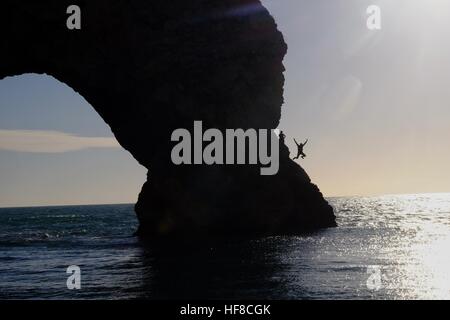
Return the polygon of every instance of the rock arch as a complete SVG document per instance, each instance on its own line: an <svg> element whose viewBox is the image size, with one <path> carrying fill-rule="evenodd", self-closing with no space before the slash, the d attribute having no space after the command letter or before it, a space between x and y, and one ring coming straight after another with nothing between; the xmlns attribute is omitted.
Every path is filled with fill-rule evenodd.
<svg viewBox="0 0 450 320"><path fill-rule="evenodd" d="M46 73L69 85L89 102L111 128L120 144L150 171L135 208L140 222L139 234L143 236L266 234L296 233L309 229L335 225L333 211L302 168L290 160L287 148L282 145L279 175L264 178L251 166L202 166L176 167L170 161L170 135L175 128L190 128L194 120L202 120L206 126L218 128L276 128L280 120L284 81L282 61L287 48L274 20L258 0L193 0L189 1L137 0L77 0L82 12L82 29L69 31L66 27L66 9L73 1L60 0L20 1L7 0L2 2L0 14L1 49L0 78L27 73Z"/></svg>

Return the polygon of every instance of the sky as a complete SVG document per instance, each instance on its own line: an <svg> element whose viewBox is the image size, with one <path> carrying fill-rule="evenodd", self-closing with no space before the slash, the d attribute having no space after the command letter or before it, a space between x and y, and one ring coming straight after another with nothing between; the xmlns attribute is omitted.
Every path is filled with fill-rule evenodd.
<svg viewBox="0 0 450 320"><path fill-rule="evenodd" d="M119 146L109 127L86 101L69 87L50 76L31 74L15 77L10 77L0 81L0 207L87 204L135 203L146 176L146 169L138 164L130 154Z"/></svg>
<svg viewBox="0 0 450 320"><path fill-rule="evenodd" d="M285 100L280 127L286 133L291 150L295 155L295 145L290 138L311 139L305 149L308 158L299 161L326 196L375 195L385 194L450 192L450 150L448 140L450 136L450 40L450 0L387 0L383 1L347 0L262 0L274 17L289 47L285 61L286 73ZM366 9L371 5L378 5L381 10L381 30L374 31L368 30Z"/></svg>
<svg viewBox="0 0 450 320"><path fill-rule="evenodd" d="M295 154L294 136L297 140L310 139L305 151L307 158L298 160L326 196L378 195L382 194L450 192L450 150L448 140L450 133L450 89L450 1L446 0L262 0L274 16L289 48L284 62L286 69L285 101L280 128L286 135L292 158ZM131 155L117 144L109 128L89 104L69 87L48 76L29 74L0 80L0 206L18 206L111 203L135 203L147 171L135 161ZM371 5L381 6L382 30L368 30L366 9Z"/></svg>

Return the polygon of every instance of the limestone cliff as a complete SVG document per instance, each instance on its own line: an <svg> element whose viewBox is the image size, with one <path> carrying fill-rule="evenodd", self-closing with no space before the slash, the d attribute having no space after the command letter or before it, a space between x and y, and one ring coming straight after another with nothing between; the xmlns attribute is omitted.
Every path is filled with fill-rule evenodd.
<svg viewBox="0 0 450 320"><path fill-rule="evenodd" d="M142 236L252 235L297 233L307 230L336 225L333 211L302 168L289 159L288 148L281 146L280 172L274 176L261 176L256 166L174 166L170 158L172 131L177 128L191 128L194 120L202 120L206 127L224 128L276 128L280 121L284 82L282 61L287 47L271 16L258 0L54 0L31 1L3 0L0 13L1 53L0 78L27 73L46 73L67 84L84 97L108 124L121 145L150 171L135 207L140 224L138 233ZM82 12L82 30L68 30L66 26L66 8L72 4L80 5Z"/></svg>

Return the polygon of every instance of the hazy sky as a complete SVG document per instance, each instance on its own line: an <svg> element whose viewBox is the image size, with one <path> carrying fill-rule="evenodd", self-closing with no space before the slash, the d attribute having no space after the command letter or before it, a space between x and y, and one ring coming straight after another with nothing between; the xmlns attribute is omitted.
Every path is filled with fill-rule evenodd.
<svg viewBox="0 0 450 320"><path fill-rule="evenodd" d="M305 150L309 157L300 162L326 195L365 195L395 193L450 192L450 147L450 0L395 0L375 1L353 0L263 0L274 15L290 49L285 60L286 72L286 88L281 127L289 137L296 136L297 140L308 137L310 142ZM369 31L366 26L366 8L372 4L380 5L382 14L382 31ZM296 146L291 142L291 153Z"/></svg>
<svg viewBox="0 0 450 320"><path fill-rule="evenodd" d="M450 192L450 150L448 140L450 133L450 0L387 0L383 1L347 0L263 0L276 19L289 47L286 63L286 87L281 128L287 135L291 151L295 152L291 137L311 139L304 152L309 156L300 162L327 196L399 193ZM49 77L33 75L25 75L0 81L0 206L95 203L135 202L146 172L128 153L118 147L108 127L88 104L68 87ZM382 31L369 31L366 26L367 7L373 4L380 5L382 12Z"/></svg>
<svg viewBox="0 0 450 320"><path fill-rule="evenodd" d="M109 128L89 104L69 87L48 76L32 75L19 76L0 81L0 206L19 206L61 204L129 203L135 202L146 176L146 170L137 163L128 152L119 147Z"/></svg>

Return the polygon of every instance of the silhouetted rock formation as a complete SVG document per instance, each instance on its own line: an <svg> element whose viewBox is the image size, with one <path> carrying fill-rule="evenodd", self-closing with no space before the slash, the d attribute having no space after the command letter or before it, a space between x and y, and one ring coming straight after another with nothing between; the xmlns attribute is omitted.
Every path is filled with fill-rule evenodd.
<svg viewBox="0 0 450 320"><path fill-rule="evenodd" d="M302 168L290 160L287 148L282 146L280 170L277 176L260 176L259 167L253 166L173 166L170 157L172 143L169 138L175 128L191 128L194 120L202 120L205 127L224 128L276 128L279 123L283 99L284 69L282 63L287 47L271 16L258 0L76 0L82 11L82 30L70 31L66 28L66 9L73 1L23 1L3 0L0 13L1 45L0 78L27 73L46 73L67 84L84 97L110 126L121 145L149 170L148 180L143 187L136 208L140 224L138 233L143 236L251 235L297 233L307 230L335 225L333 210Z"/></svg>

